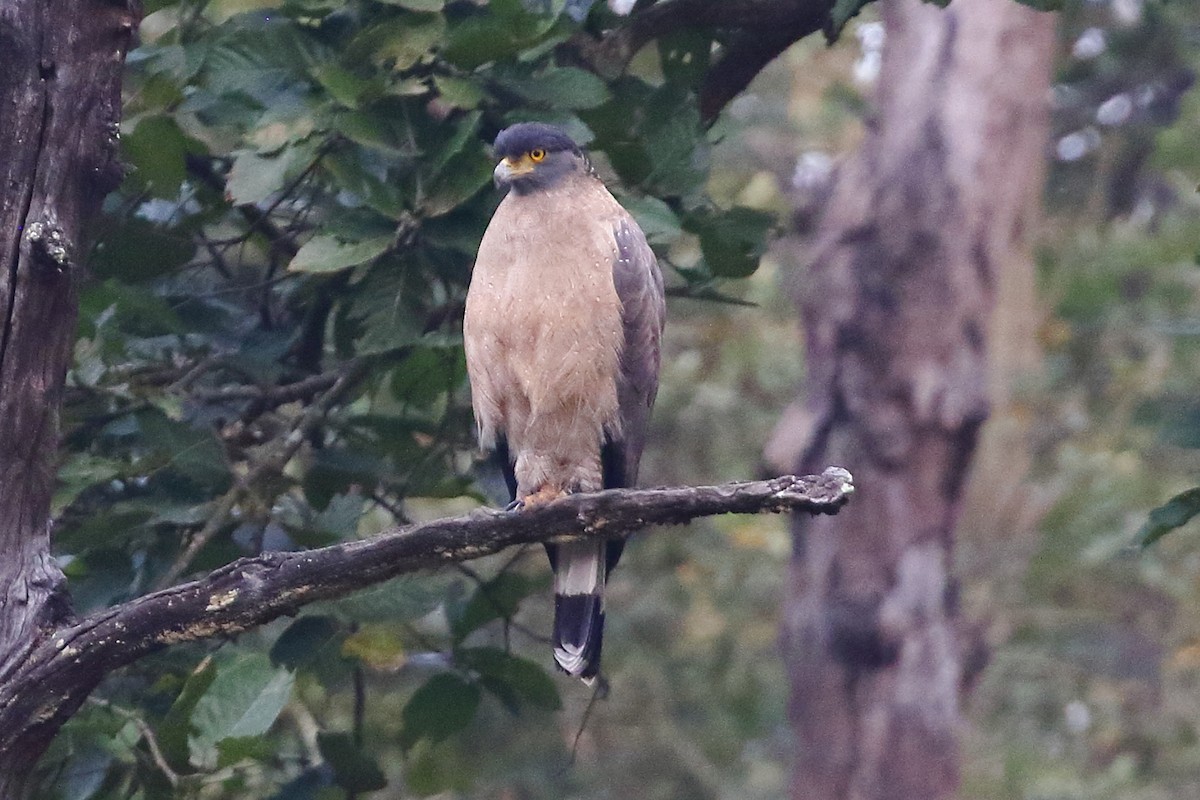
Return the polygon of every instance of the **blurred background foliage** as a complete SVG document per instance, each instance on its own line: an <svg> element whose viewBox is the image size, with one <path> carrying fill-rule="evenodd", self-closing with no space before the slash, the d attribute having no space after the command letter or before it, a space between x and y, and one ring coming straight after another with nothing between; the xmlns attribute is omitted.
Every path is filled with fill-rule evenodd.
<svg viewBox="0 0 1200 800"><path fill-rule="evenodd" d="M128 70L122 140L130 173L107 205L81 298L81 324L68 390L54 540L79 612L93 610L260 550L319 546L501 500L499 478L474 452L460 340L461 306L476 245L495 202L487 143L501 127L524 118L558 122L591 148L601 173L640 221L663 262L672 294L663 379L643 484L716 482L756 475L773 425L804 379L796 320L782 287L798 264L840 157L859 142L884 33L868 9L834 48L806 40L784 54L705 131L694 98L712 41L683 35L646 46L624 77L601 79L570 58L570 36L611 23L606 6L581 0L450 2L439 0L151 0ZM1064 11L1039 265L1038 357L1009 389L1004 417L1022 430L1023 458L981 459L958 550L967 617L984 628L992 662L969 696L964 796L975 798L1193 798L1200 792L1200 547L1187 528L1143 554L1128 549L1150 508L1194 484L1200 463L1200 201L1200 96L1189 90L1200 67L1200 9L1178 0L1072 0ZM606 699L549 671L547 571L540 550L509 553L453 571L396 580L229 641L173 648L108 678L43 759L38 798L773 798L783 795L789 764L786 687L774 640L790 545L782 519L727 518L636 539L611 584Z"/></svg>

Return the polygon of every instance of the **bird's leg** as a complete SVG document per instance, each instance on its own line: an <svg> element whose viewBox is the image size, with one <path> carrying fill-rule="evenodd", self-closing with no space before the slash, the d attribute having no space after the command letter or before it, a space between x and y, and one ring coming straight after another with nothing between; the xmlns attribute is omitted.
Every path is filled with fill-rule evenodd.
<svg viewBox="0 0 1200 800"><path fill-rule="evenodd" d="M546 504L567 496L570 492L549 485L545 485L522 498L515 499L504 508L505 512L513 512L531 508Z"/></svg>
<svg viewBox="0 0 1200 800"><path fill-rule="evenodd" d="M526 496L520 500L520 508L527 509L546 504L567 496L568 492L560 488L549 484L545 484L532 493Z"/></svg>

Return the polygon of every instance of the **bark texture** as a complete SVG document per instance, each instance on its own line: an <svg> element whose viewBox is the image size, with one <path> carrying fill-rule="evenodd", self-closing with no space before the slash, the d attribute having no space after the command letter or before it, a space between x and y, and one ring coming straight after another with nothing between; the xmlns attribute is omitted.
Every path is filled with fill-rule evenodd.
<svg viewBox="0 0 1200 800"><path fill-rule="evenodd" d="M14 797L42 749L105 675L158 649L178 643L237 634L295 612L306 604L347 594L401 574L493 554L509 546L576 537L608 537L627 534L646 525L682 523L703 515L806 510L811 513L836 513L855 491L849 472L832 467L819 476L784 476L770 480L708 486L645 490L624 489L577 495L515 513L481 510L467 516L402 527L368 539L301 552L275 552L236 561L197 580L177 585L75 620L42 625L0 676L0 800Z"/></svg>
<svg viewBox="0 0 1200 800"><path fill-rule="evenodd" d="M886 39L875 114L861 149L843 168L817 235L810 270L796 282L805 332L810 386L804 403L787 416L779 436L793 443L799 467L829 461L851 468L860 487L857 501L835 519L794 519L794 558L781 635L793 690L789 714L799 743L791 795L796 800L932 800L954 796L958 781L957 733L964 662L957 627L957 590L950 572L954 530L980 426L989 414L987 351L992 308L1003 265L1028 254L1028 232L1038 205L1047 128L1047 93L1053 47L1053 18L1008 0L959 0L945 10L913 0L882 0Z"/></svg>
<svg viewBox="0 0 1200 800"><path fill-rule="evenodd" d="M45 630L68 614L62 576L50 557L48 523L57 452L57 414L76 323L75 283L87 242L86 228L103 198L121 179L118 145L121 70L140 10L131 2L112 0L6 0L0 4L0 272L0 554L0 683L28 654ZM32 736L17 742L0 757L0 798L21 796L23 776L46 743Z"/></svg>

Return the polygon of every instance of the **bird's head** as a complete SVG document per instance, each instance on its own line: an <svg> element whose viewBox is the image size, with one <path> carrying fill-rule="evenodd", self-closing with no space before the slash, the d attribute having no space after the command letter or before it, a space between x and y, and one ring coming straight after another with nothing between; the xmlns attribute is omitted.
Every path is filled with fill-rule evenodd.
<svg viewBox="0 0 1200 800"><path fill-rule="evenodd" d="M498 188L511 188L519 194L525 194L552 186L564 177L574 172L589 172L590 167L587 157L571 137L558 127L542 123L519 123L502 130L495 140L494 149L500 160L494 171L494 180Z"/></svg>

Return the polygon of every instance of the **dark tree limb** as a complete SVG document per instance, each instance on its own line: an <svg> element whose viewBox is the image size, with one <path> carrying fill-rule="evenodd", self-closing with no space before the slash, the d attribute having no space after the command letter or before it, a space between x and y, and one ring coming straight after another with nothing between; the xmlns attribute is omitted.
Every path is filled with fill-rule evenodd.
<svg viewBox="0 0 1200 800"><path fill-rule="evenodd" d="M791 45L808 35L827 28L835 0L727 0L721 3L710 0L670 0L655 4L634 14L623 24L597 39L582 35L573 38L568 46L593 70L610 77L620 74L639 50L652 41L684 30L706 30L721 34L728 41L706 74L700 90L700 111L705 124L711 124L730 101L745 89L758 72Z"/></svg>
<svg viewBox="0 0 1200 800"><path fill-rule="evenodd" d="M707 124L714 122L726 105L745 89L758 73L792 44L822 28L828 15L828 6L813 2L805 12L787 20L777 28L746 35L727 47L719 59L708 71L701 88L699 100L701 119Z"/></svg>
<svg viewBox="0 0 1200 800"><path fill-rule="evenodd" d="M46 632L20 664L10 664L0 676L0 755L17 747L48 740L106 674L167 645L237 634L289 614L314 601L338 597L405 573L487 556L508 547L558 538L625 535L648 525L681 524L705 515L805 510L814 513L835 513L855 489L847 471L832 467L819 476L794 477L711 486L640 490L624 489L577 495L521 512L482 510L464 516L397 528L369 539L301 552L276 552L236 561L195 580L146 595Z"/></svg>

